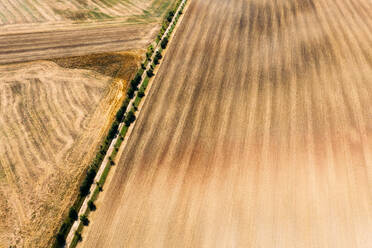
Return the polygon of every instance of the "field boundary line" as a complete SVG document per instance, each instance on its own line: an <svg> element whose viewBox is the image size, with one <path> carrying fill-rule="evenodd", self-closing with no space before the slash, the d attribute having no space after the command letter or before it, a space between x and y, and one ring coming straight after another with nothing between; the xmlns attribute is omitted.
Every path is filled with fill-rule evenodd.
<svg viewBox="0 0 372 248"><path fill-rule="evenodd" d="M182 0L176 5L177 9L174 13L172 19L167 28L157 43L155 48L151 56L148 60L149 62L146 67L142 72L141 79L139 84L140 88L136 89L134 97L129 102L126 109L125 116L127 117L130 112L134 113L135 118L139 115L144 103L146 97L151 88L153 81L154 69L156 73L163 62L160 60L158 64L152 63L158 54L161 54L166 48L162 48L162 41L167 40L168 45L168 38L172 39L173 35L171 36L174 30L179 25L178 21L181 15L181 23L183 17L182 14L187 1L188 0ZM117 154L118 150L122 151L124 150L133 130L135 126L135 119L129 126L125 123L127 118L123 118L118 127L118 134L111 142L104 158L90 187L89 193L85 198L78 212L78 216L83 216L87 217L90 211L88 204L89 201L94 202L98 195L105 181L109 171ZM65 247L75 247L81 239L81 232L84 226L81 218L78 218L72 225L67 235ZM141 97L138 96L143 87L146 94ZM139 98L140 100L136 102Z"/></svg>

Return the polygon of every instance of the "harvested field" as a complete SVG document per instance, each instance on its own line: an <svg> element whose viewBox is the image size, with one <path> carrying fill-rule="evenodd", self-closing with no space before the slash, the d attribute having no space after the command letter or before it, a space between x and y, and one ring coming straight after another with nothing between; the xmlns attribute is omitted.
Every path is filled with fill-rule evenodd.
<svg viewBox="0 0 372 248"><path fill-rule="evenodd" d="M184 18L172 41L126 147L110 183L105 188L89 226L83 234L82 247L306 247L348 247L372 248L372 1L366 0L234 0L191 0Z"/></svg>
<svg viewBox="0 0 372 248"><path fill-rule="evenodd" d="M92 160L114 117L124 97L128 80L136 73L144 50L133 52L109 53L45 61L40 61L0 66L0 232L0 247L8 247L12 245L19 247L50 247L50 242L60 225L62 217L76 197L76 192L84 171Z"/></svg>
<svg viewBox="0 0 372 248"><path fill-rule="evenodd" d="M171 1L167 0L60 0L56 1L46 0L3 0L0 4L0 25L4 26L8 25L19 24L46 23L54 23L70 21L102 20L113 19L124 19L142 16L146 16L147 20L158 17L167 9L168 5Z"/></svg>
<svg viewBox="0 0 372 248"><path fill-rule="evenodd" d="M0 64L29 61L39 59L47 59L61 57L67 57L102 52L121 51L135 49L142 49L151 42L157 33L164 13L174 4L174 0L61 0L57 1L35 0L5 0L0 2Z"/></svg>

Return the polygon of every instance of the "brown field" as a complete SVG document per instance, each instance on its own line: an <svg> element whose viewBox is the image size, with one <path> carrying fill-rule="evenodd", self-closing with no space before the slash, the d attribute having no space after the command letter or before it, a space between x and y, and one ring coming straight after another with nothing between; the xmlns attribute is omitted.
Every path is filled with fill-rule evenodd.
<svg viewBox="0 0 372 248"><path fill-rule="evenodd" d="M173 0L1 0L0 5L0 217L0 247L8 247L13 244L19 247L48 247L63 218L75 197L78 186L88 165L94 156L100 143L106 134L114 115L124 98L128 81L137 70L146 46L153 40L159 29L164 14L174 4Z"/></svg>
<svg viewBox="0 0 372 248"><path fill-rule="evenodd" d="M101 52L130 50L135 49L142 49L152 41L159 29L159 25L165 12L172 6L175 0L45 0L2 0L0 4L0 64L29 61L39 59L46 59L82 55Z"/></svg>
<svg viewBox="0 0 372 248"><path fill-rule="evenodd" d="M76 196L76 188L86 167L92 159L99 144L106 134L112 120L124 97L127 83L136 71L141 60L140 52L134 52L101 54L50 61L42 61L0 66L0 218L0 247L8 247L15 244L19 247L47 247L62 219L63 214Z"/></svg>
<svg viewBox="0 0 372 248"><path fill-rule="evenodd" d="M368 0L191 0L187 12L169 48L127 145L110 183L106 187L89 226L83 234L83 247L282 247L323 247L372 248L372 15L372 3Z"/></svg>

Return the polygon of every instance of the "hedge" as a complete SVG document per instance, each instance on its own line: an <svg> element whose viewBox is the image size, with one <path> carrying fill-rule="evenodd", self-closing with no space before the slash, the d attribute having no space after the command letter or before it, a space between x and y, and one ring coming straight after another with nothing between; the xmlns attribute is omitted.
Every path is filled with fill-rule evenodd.
<svg viewBox="0 0 372 248"><path fill-rule="evenodd" d="M130 101L134 96L134 94L141 80L147 64L150 62L155 48L150 44L146 53L146 60L142 65L128 87L127 93L127 97L123 102L116 115L113 123L104 141L90 166L87 170L86 175L80 186L79 194L70 210L68 215L63 222L56 236L56 239L53 247L63 247L68 233L72 225L77 218L77 214L83 202L86 195L87 195L102 162L112 141L118 133L119 124L124 120L125 125L122 129L121 134L124 138L130 124L134 122L136 118L132 109L124 118L124 114L125 114ZM169 37L175 26L175 23L173 23L167 36L162 41L161 38L174 17L176 22L177 22L185 5L181 6L181 10L175 18L174 15L182 0L179 0L173 10L169 11L164 20L156 42L161 41L161 46L154 59L156 63L152 64L150 69L146 72L146 76L138 93L138 105L143 95L150 78L154 75L153 71L155 66L162 57L161 52L167 46ZM93 194L86 213L88 213L94 205L94 201L98 194L99 189L97 187ZM99 182L99 186L102 186L108 174L110 164L108 164L104 170L103 174ZM82 228L82 224L74 235L73 246L82 238L80 232ZM90 223L85 214L81 218L85 225ZM120 145L123 139L119 139L116 145Z"/></svg>

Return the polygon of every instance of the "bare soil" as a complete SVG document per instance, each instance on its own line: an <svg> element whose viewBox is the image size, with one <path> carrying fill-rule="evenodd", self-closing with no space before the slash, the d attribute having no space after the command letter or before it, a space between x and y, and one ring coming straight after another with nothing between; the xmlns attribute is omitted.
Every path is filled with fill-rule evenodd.
<svg viewBox="0 0 372 248"><path fill-rule="evenodd" d="M368 0L262 0L191 0L190 6L169 48L124 152L109 185L105 186L101 201L82 241L81 247L310 247L348 247L372 248L372 36L372 3Z"/></svg>

